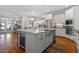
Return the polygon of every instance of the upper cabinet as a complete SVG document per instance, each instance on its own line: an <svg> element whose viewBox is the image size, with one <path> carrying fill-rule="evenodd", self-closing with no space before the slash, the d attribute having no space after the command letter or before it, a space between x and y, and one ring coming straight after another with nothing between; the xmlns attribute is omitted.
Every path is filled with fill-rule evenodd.
<svg viewBox="0 0 79 59"><path fill-rule="evenodd" d="M73 19L73 8L69 8L71 9L68 9L65 13L66 20L68 20L71 19L69 20Z"/></svg>
<svg viewBox="0 0 79 59"><path fill-rule="evenodd" d="M75 6L65 11L65 14L66 20L73 20L74 25L74 29L75 29L79 30L79 6Z"/></svg>
<svg viewBox="0 0 79 59"><path fill-rule="evenodd" d="M61 23L65 23L65 14L63 13L64 14L60 14L54 15L54 23L61 24Z"/></svg>
<svg viewBox="0 0 79 59"><path fill-rule="evenodd" d="M79 6L75 6L74 9L74 29L75 29L79 30Z"/></svg>

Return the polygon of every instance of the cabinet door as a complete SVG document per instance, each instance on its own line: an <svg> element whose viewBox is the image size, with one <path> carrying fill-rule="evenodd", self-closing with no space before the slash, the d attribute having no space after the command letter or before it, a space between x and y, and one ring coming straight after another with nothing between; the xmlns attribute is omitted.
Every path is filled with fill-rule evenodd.
<svg viewBox="0 0 79 59"><path fill-rule="evenodd" d="M36 39L37 41L36 37L35 39L36 35L28 33L26 33L26 52L29 53L36 53L37 52L36 47Z"/></svg>
<svg viewBox="0 0 79 59"><path fill-rule="evenodd" d="M66 14L66 20L73 19L73 8L72 8L68 10L67 9L65 16Z"/></svg>
<svg viewBox="0 0 79 59"><path fill-rule="evenodd" d="M43 52L43 51L45 48L45 38L44 34L41 33L37 35L36 40L36 46L37 52Z"/></svg>
<svg viewBox="0 0 79 59"><path fill-rule="evenodd" d="M49 30L46 34L46 47L48 47L53 41L53 33L50 31Z"/></svg>
<svg viewBox="0 0 79 59"><path fill-rule="evenodd" d="M75 6L74 9L74 28L79 30L79 6Z"/></svg>
<svg viewBox="0 0 79 59"><path fill-rule="evenodd" d="M65 29L60 29L56 30L56 35L59 36L65 36Z"/></svg>
<svg viewBox="0 0 79 59"><path fill-rule="evenodd" d="M50 42L50 41L49 37L46 37L46 47L48 47Z"/></svg>
<svg viewBox="0 0 79 59"><path fill-rule="evenodd" d="M76 42L76 46L78 53L79 51L79 35L75 35L77 36L74 36L74 41Z"/></svg>
<svg viewBox="0 0 79 59"><path fill-rule="evenodd" d="M65 17L63 12L62 14L58 14L54 16L54 23L65 23Z"/></svg>
<svg viewBox="0 0 79 59"><path fill-rule="evenodd" d="M51 31L50 43L51 44L54 40L54 35L55 35L54 31Z"/></svg>

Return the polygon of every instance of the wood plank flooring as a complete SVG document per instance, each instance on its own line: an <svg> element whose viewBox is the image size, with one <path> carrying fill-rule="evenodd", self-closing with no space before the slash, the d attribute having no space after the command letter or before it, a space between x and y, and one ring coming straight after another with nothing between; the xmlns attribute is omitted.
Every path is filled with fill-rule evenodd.
<svg viewBox="0 0 79 59"><path fill-rule="evenodd" d="M62 37L57 37L56 40L56 44L60 44L64 46L65 46L65 52L69 53L73 53L77 52L76 45L76 43L70 39Z"/></svg>
<svg viewBox="0 0 79 59"><path fill-rule="evenodd" d="M24 53L26 51L23 49L18 47L18 43L17 45L18 39L18 34L16 33L0 33L0 53ZM57 52L56 49L55 47L54 49L54 44L57 48L61 45L62 46L64 46L64 52L67 53L73 53L77 52L76 47L76 46L75 42L72 41L66 38L62 37L56 37L56 43L52 43L44 52L45 53L52 53ZM62 49L61 50L62 52ZM55 52L52 52L53 51Z"/></svg>
<svg viewBox="0 0 79 59"><path fill-rule="evenodd" d="M57 52L62 53L77 53L76 43L73 41L67 38L63 37L61 37L57 36L56 38L56 42L51 44L44 52L45 54L45 52L48 53L59 53Z"/></svg>
<svg viewBox="0 0 79 59"><path fill-rule="evenodd" d="M0 53L23 53L24 51L24 49L20 48L19 48L17 43L18 41L17 42L18 37L17 33L3 33L5 34L1 33L0 36Z"/></svg>

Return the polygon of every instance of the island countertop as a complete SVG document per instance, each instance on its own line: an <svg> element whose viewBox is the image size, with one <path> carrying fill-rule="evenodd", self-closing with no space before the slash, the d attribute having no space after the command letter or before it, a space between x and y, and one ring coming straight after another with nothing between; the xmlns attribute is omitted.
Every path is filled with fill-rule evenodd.
<svg viewBox="0 0 79 59"><path fill-rule="evenodd" d="M18 29L18 31L21 31L30 33L34 33L34 34L47 32L46 30L50 31L51 30L56 30L53 28L45 28L43 29Z"/></svg>

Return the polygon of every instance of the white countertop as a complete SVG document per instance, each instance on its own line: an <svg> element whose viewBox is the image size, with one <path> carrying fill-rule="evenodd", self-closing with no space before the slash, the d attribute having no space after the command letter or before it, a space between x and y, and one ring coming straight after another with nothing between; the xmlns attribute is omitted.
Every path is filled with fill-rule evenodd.
<svg viewBox="0 0 79 59"><path fill-rule="evenodd" d="M53 28L46 28L42 29L18 29L18 31L22 31L30 33L36 33L34 34L46 32L45 30L56 30Z"/></svg>
<svg viewBox="0 0 79 59"><path fill-rule="evenodd" d="M56 30L56 28L44 28L44 30Z"/></svg>
<svg viewBox="0 0 79 59"><path fill-rule="evenodd" d="M17 31L21 31L31 33L36 33L34 34L39 33L46 32L44 30L34 29L20 29Z"/></svg>

